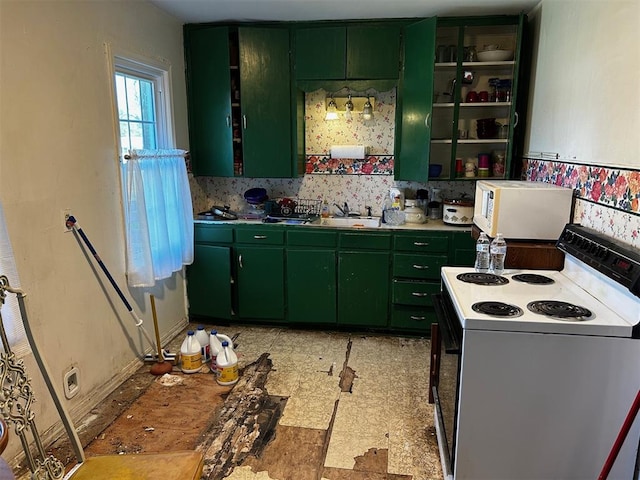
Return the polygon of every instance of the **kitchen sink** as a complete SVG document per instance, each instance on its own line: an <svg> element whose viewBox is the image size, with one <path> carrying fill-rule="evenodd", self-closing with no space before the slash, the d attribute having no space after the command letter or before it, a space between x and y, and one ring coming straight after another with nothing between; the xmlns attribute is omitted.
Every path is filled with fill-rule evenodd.
<svg viewBox="0 0 640 480"><path fill-rule="evenodd" d="M320 218L319 225L333 227L348 227L355 228L359 227L364 228L376 228L380 226L380 217L330 217L328 218Z"/></svg>

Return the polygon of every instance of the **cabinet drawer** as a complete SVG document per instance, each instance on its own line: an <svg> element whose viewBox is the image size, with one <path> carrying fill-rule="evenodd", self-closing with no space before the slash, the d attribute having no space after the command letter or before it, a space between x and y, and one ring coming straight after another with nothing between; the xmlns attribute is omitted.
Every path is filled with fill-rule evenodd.
<svg viewBox="0 0 640 480"><path fill-rule="evenodd" d="M447 252L449 240L447 234L428 234L426 235L396 235L394 238L394 249L396 250L418 252Z"/></svg>
<svg viewBox="0 0 640 480"><path fill-rule="evenodd" d="M372 249L383 250L383 249L388 250L391 246L391 235L389 234L361 233L355 232L353 233L341 233L339 239L341 249L342 248Z"/></svg>
<svg viewBox="0 0 640 480"><path fill-rule="evenodd" d="M229 227L221 227L213 225L194 225L194 237L195 243L233 243L233 228Z"/></svg>
<svg viewBox="0 0 640 480"><path fill-rule="evenodd" d="M432 295L440 291L440 283L434 282L425 282L405 280L399 280L393 279L393 287L392 300L394 304L424 306L433 306Z"/></svg>
<svg viewBox="0 0 640 480"><path fill-rule="evenodd" d="M239 243L255 244L270 245L284 245L284 230L268 228L249 228L247 229L236 229L236 242Z"/></svg>
<svg viewBox="0 0 640 480"><path fill-rule="evenodd" d="M391 316L389 324L390 328L425 332L429 332L431 324L437 322L437 317L434 310L430 308L420 308L395 305L392 308Z"/></svg>
<svg viewBox="0 0 640 480"><path fill-rule="evenodd" d="M316 231L302 230L289 230L287 233L287 244L293 246L305 246L328 247L336 247L337 243L337 232L325 231L320 232Z"/></svg>
<svg viewBox="0 0 640 480"><path fill-rule="evenodd" d="M403 277L421 279L438 279L440 276L440 271L441 267L447 264L448 258L446 255L428 255L406 254L395 253L393 256L393 277Z"/></svg>

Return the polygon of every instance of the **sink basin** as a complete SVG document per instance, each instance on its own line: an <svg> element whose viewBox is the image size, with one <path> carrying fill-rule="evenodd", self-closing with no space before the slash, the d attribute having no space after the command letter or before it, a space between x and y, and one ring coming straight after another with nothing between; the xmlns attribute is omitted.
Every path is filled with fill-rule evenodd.
<svg viewBox="0 0 640 480"><path fill-rule="evenodd" d="M363 228L375 228L380 226L380 217L331 217L327 218L320 218L320 226L340 227Z"/></svg>

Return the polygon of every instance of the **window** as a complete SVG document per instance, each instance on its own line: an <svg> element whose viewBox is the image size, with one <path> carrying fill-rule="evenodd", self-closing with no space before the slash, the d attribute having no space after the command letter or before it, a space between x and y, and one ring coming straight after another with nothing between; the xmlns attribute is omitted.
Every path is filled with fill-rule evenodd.
<svg viewBox="0 0 640 480"><path fill-rule="evenodd" d="M126 269L128 284L133 287L151 287L158 280L170 277L175 272L193 261L193 237L192 206L183 150L173 149L169 73L170 67L166 65L152 65L153 61L121 55L113 55L114 99L120 152L123 207L124 211L126 243Z"/></svg>
<svg viewBox="0 0 640 480"><path fill-rule="evenodd" d="M147 59L139 60L116 55L114 61L115 88L120 145L120 151L123 158L130 149L146 149L169 148L173 147L172 128L169 93L170 89L168 67L164 65L149 65L152 61Z"/></svg>

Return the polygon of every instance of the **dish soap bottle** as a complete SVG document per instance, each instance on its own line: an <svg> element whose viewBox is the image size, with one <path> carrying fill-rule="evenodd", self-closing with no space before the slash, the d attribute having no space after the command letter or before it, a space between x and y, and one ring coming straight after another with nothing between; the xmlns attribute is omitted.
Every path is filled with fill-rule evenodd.
<svg viewBox="0 0 640 480"><path fill-rule="evenodd" d="M481 232L476 243L476 255L475 268L476 272L484 273L488 272L490 265L490 241L488 237L485 232Z"/></svg>
<svg viewBox="0 0 640 480"><path fill-rule="evenodd" d="M329 206L325 198L323 201L321 212L321 217L323 218L327 218L330 216L329 211Z"/></svg>

